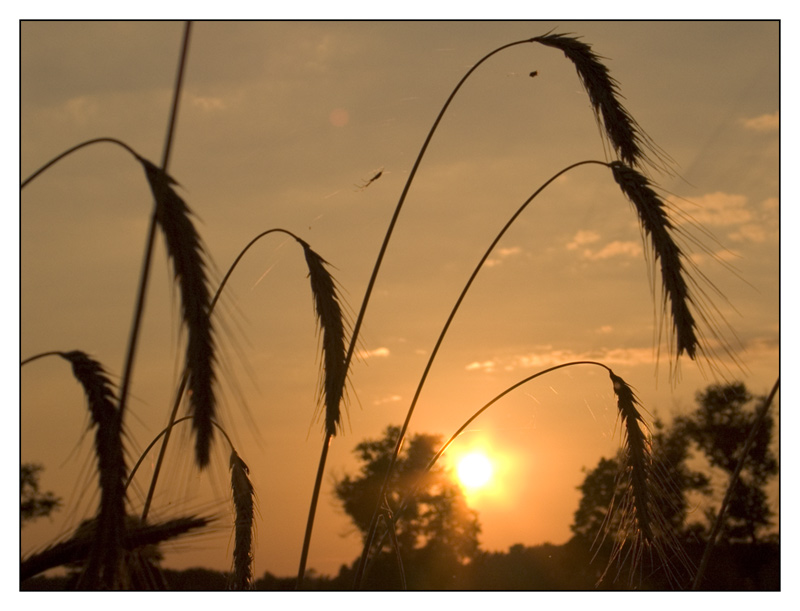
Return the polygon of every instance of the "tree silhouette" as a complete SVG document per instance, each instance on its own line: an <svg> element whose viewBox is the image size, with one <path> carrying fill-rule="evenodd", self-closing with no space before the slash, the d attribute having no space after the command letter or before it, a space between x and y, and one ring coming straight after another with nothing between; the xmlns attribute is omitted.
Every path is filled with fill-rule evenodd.
<svg viewBox="0 0 800 611"><path fill-rule="evenodd" d="M698 408L687 416L677 418L675 426L683 428L687 437L693 441L708 460L710 465L723 471L727 482L735 469L755 419L755 407L765 401L766 397L755 397L739 382L726 385L713 385L696 395ZM723 540L756 542L762 533L772 525L771 519L773 512L769 509L765 487L778 472L777 460L770 447L774 426L774 417L768 412L757 432L752 446L746 458L727 511L727 515L721 535Z"/></svg>
<svg viewBox="0 0 800 611"><path fill-rule="evenodd" d="M716 512L713 508L708 511L703 524L687 524L690 493L708 496L712 493L710 473L695 471L687 465L696 450L706 456L711 467L720 469L729 476L733 472L753 423L754 413L753 404L764 399L755 399L740 382L727 385L713 385L696 394L697 408L689 414L675 418L671 426L667 427L658 419L654 420L652 442L655 480L652 492L663 516L674 532L685 539L692 535L707 534ZM774 426L774 419L768 414L757 435L755 443L748 456L730 506L722 540L756 542L760 533L770 525L771 513L764 487L777 472L777 460L769 447ZM616 495L622 494L619 480L620 462L618 458L601 458L596 467L588 472L579 489L583 494L570 529L576 536L593 540L604 526L608 532L616 532L616 515L607 521L607 511Z"/></svg>
<svg viewBox="0 0 800 611"><path fill-rule="evenodd" d="M20 513L21 526L40 517L47 517L61 506L61 499L57 498L53 493L48 491L43 493L39 491L39 472L43 470L42 464L24 463L21 467L20 492L21 496Z"/></svg>
<svg viewBox="0 0 800 611"><path fill-rule="evenodd" d="M441 443L440 436L418 434L407 438L391 476L381 520L374 542L390 543L396 541L408 588L420 589L431 587L441 588L463 563L474 557L478 550L478 536L480 529L476 513L467 507L462 491L449 472L438 464L426 472L427 466ZM383 482L400 429L389 425L380 439L362 441L354 451L362 465L358 476L346 475L335 484L335 495L364 539L367 535ZM402 587L402 582L386 576L388 572L399 576L396 554L376 550L376 563L382 570L373 569L372 574L381 574L385 577L380 583L373 581L371 587ZM386 527L393 523L392 530Z"/></svg>

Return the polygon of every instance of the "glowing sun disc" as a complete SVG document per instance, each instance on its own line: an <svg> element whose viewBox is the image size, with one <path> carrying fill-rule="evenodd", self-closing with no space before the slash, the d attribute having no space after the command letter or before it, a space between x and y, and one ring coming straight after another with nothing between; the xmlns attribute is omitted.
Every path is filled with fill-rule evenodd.
<svg viewBox="0 0 800 611"><path fill-rule="evenodd" d="M479 488L487 484L492 476L493 470L491 462L484 454L476 452L466 455L458 462L457 471L458 477L462 484L468 488Z"/></svg>

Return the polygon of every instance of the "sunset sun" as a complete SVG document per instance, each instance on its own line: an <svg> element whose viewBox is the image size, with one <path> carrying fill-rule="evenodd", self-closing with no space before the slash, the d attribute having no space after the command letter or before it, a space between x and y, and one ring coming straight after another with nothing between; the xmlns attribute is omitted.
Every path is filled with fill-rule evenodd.
<svg viewBox="0 0 800 611"><path fill-rule="evenodd" d="M458 462L457 469L458 477L460 481L466 488L475 489L480 488L488 484L492 477L493 471L492 463L485 454L478 452L473 452L465 456Z"/></svg>

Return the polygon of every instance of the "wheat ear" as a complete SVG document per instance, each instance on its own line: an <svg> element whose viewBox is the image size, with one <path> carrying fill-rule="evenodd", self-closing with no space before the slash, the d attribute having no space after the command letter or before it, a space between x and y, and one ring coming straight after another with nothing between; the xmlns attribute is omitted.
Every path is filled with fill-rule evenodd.
<svg viewBox="0 0 800 611"><path fill-rule="evenodd" d="M97 519L98 525L88 562L81 579L81 585L91 589L118 589L125 586L123 555L125 531L125 486L126 472L122 440L122 425L112 384L100 364L79 350L58 354L71 363L74 376L81 384L87 397L92 426L96 427L95 445L101 494L100 506Z"/></svg>
<svg viewBox="0 0 800 611"><path fill-rule="evenodd" d="M614 178L627 198L631 201L638 215L643 231L650 239L650 245L654 254L654 262L660 262L663 296L663 306L666 311L668 301L676 343L675 348L676 358L685 353L693 360L696 356L699 346L696 321L689 307L692 301L685 275L682 252L672 235L674 228L668 216L666 204L655 191L650 181L638 171L622 163L614 162L610 164Z"/></svg>
<svg viewBox="0 0 800 611"><path fill-rule="evenodd" d="M608 370L617 399L619 414L625 428L624 439L624 471L629 477L630 487L633 497L636 524L645 541L652 542L654 539L650 506L650 490L652 462L652 450L643 419L637 408L638 401L631 387L620 377Z"/></svg>
<svg viewBox="0 0 800 611"><path fill-rule="evenodd" d="M676 587L680 587L682 579L693 571L693 564L686 554L671 525L664 515L661 504L667 502L665 491L669 486L668 482L662 480L654 468L650 435L639 409L640 405L631 386L609 369L609 373L618 402L619 415L625 429L621 457L621 469L616 490L621 491L613 497L604 525L605 529L615 514L619 515L619 532L613 544L607 567L600 578L602 582L612 564L619 563L618 576L626 563L630 562L630 580L632 584L637 569L641 566L645 550L652 550L658 558L668 580Z"/></svg>
<svg viewBox="0 0 800 611"><path fill-rule="evenodd" d="M235 541L233 574L231 580L231 590L245 590L252 589L253 567L253 559L252 548L254 517L254 489L249 477L249 468L232 448L230 459L231 481L232 493L235 511Z"/></svg>
<svg viewBox="0 0 800 611"><path fill-rule="evenodd" d="M304 241L297 238L303 248L308 268L316 315L322 334L322 350L321 377L319 383L319 399L325 410L325 427L326 435L335 436L341 425L341 408L347 376L345 338L346 322L341 306L334 279L326 267L328 263L320 256Z"/></svg>
<svg viewBox="0 0 800 611"><path fill-rule="evenodd" d="M654 165L648 155L655 155L663 165L668 162L665 154L656 147L621 103L618 83L589 44L582 42L578 37L555 33L551 33L534 38L535 42L561 50L574 65L581 82L586 90L598 124L602 126L609 142L620 159L629 165L643 168L648 165Z"/></svg>
<svg viewBox="0 0 800 611"><path fill-rule="evenodd" d="M173 264L175 279L180 288L183 320L188 330L186 358L191 396L190 408L193 416L193 426L196 436L196 462L202 469L208 465L213 431L212 423L215 413L214 381L215 348L210 317L210 294L205 268L204 253L200 238L190 218L190 211L186 204L170 185L177 183L163 171L144 158L140 158L156 202L156 219L164 235L168 254Z"/></svg>

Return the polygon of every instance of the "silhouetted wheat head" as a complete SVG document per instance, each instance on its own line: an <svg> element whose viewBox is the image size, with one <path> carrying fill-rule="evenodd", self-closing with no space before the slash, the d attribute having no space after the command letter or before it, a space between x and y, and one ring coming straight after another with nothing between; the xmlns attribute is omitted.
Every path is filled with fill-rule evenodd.
<svg viewBox="0 0 800 611"><path fill-rule="evenodd" d="M642 169L655 165L650 155L654 156L663 165L664 153L658 149L621 103L618 83L589 44L583 42L577 37L564 34L551 33L533 38L535 42L561 50L569 60L573 62L579 77L586 90L598 124L602 126L611 146L621 160L628 165Z"/></svg>
<svg viewBox="0 0 800 611"><path fill-rule="evenodd" d="M252 589L253 565L253 557L252 548L254 521L254 489L249 477L249 468L233 449L230 458L231 484L235 515L235 545L233 557L233 571L230 584L231 589L238 590Z"/></svg>
<svg viewBox="0 0 800 611"><path fill-rule="evenodd" d="M328 263L321 257L305 242L298 239L303 248L308 268L315 310L322 334L322 352L321 375L319 385L319 403L325 407L325 430L327 435L335 436L341 424L341 411L347 378L345 333L346 329L346 321L341 306L335 282L327 267Z"/></svg>
<svg viewBox="0 0 800 611"><path fill-rule="evenodd" d="M202 469L208 465L213 429L211 422L215 414L215 348L210 317L210 292L206 275L203 249L200 238L191 220L189 208L171 186L175 181L152 163L139 156L156 202L156 219L164 235L168 254L173 264L175 279L180 288L183 320L188 332L186 355L186 364L189 374L190 407L193 417L193 426L196 436L196 461Z"/></svg>
<svg viewBox="0 0 800 611"><path fill-rule="evenodd" d="M123 549L125 542L125 486L126 474L122 438L122 423L112 385L101 365L81 351L70 351L59 355L71 363L74 376L81 384L87 397L92 426L96 427L95 446L101 495L96 534L80 585L88 589L116 589L126 587L126 579L123 564Z"/></svg>
<svg viewBox="0 0 800 611"><path fill-rule="evenodd" d="M666 205L656 192L648 179L637 171L619 162L614 162L610 164L615 179L623 192L632 203L638 215L644 234L651 239L649 243L653 253L653 263L660 263L663 294L663 307L671 316L675 344L674 351L676 358L685 352L690 358L695 359L698 349L703 350L699 343L695 318L690 310L690 306L693 302L686 279L686 272L683 262L683 254L673 237L674 227L669 218Z"/></svg>
<svg viewBox="0 0 800 611"><path fill-rule="evenodd" d="M607 566L600 579L603 579L613 564L618 566L617 578L627 564L629 568L631 584L642 565L644 555L649 549L657 556L660 566L673 586L680 586L691 574L693 567L676 536L673 527L665 517L666 507L661 506L670 499L668 488L671 484L660 477L654 468L651 438L643 417L639 410L640 404L631 386L609 369L610 376L617 399L620 419L624 428L622 449L620 453L621 469L617 482L616 491L599 536L601 542L610 534L613 539L612 549ZM618 520L615 533L608 532L611 524Z"/></svg>

